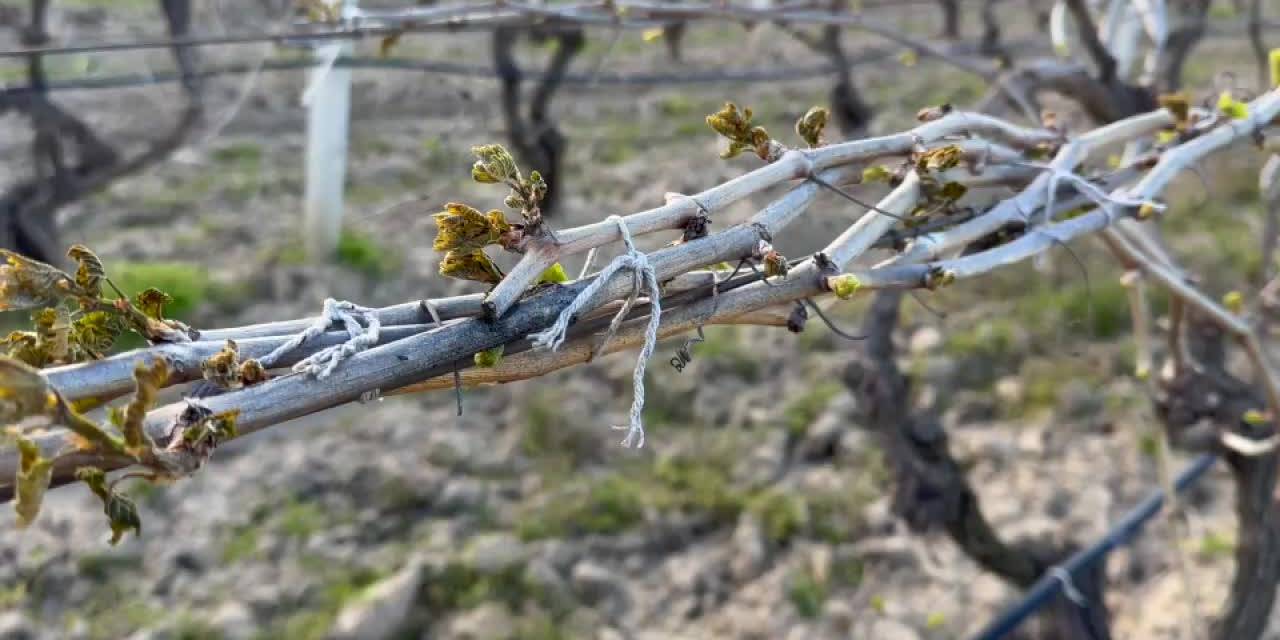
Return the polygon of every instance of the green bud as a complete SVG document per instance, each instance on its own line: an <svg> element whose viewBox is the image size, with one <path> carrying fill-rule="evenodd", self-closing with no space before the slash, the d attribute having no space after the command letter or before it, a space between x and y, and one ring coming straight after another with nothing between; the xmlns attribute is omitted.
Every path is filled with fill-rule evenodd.
<svg viewBox="0 0 1280 640"><path fill-rule="evenodd" d="M827 283L829 288L835 293L837 297L843 300L847 300L853 297L861 287L861 282L857 277L851 274L845 274L828 278Z"/></svg>

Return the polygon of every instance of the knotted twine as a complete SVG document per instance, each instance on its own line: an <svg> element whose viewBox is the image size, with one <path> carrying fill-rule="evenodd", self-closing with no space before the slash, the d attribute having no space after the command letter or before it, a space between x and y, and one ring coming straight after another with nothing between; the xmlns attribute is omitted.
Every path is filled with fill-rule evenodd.
<svg viewBox="0 0 1280 640"><path fill-rule="evenodd" d="M617 224L627 251L613 259L597 276L559 315L550 328L530 336L533 346L556 351L563 344L570 322L603 288L614 274L623 269L631 269L636 284L628 302L613 319L614 326L621 322L643 287L647 287L650 306L650 314L645 333L645 339L633 375L633 401L630 412L630 425L612 427L627 432L621 443L624 447L643 448L645 437L641 416L645 400L644 375L647 363L656 346L661 313L660 299L661 295L655 271L646 254L637 250L625 222L620 216L612 215L606 219Z"/></svg>
<svg viewBox="0 0 1280 640"><path fill-rule="evenodd" d="M294 364L291 370L320 379L326 379L343 360L379 343L380 322L374 309L359 306L347 301L338 301L332 298L324 300L322 313L312 324L264 357L259 360L266 367L270 368L281 358L299 347L307 341L315 338L326 332L332 325L341 324L348 332L348 340L340 344L324 348Z"/></svg>

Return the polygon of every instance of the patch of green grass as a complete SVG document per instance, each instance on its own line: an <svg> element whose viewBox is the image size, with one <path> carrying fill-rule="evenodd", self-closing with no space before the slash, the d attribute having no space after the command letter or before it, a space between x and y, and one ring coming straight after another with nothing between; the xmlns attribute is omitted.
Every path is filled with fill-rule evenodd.
<svg viewBox="0 0 1280 640"><path fill-rule="evenodd" d="M174 640L223 640L224 636L222 632L208 622L192 617L189 613L178 617L173 630Z"/></svg>
<svg viewBox="0 0 1280 640"><path fill-rule="evenodd" d="M112 281L127 295L132 296L150 287L158 288L172 297L172 301L165 306L165 316L188 321L213 288L206 269L194 263L174 262L116 262L107 265L107 272Z"/></svg>
<svg viewBox="0 0 1280 640"><path fill-rule="evenodd" d="M79 557L77 561L78 575L99 582L106 582L121 573L139 571L142 567L142 557L136 554L106 551L88 553Z"/></svg>
<svg viewBox="0 0 1280 640"><path fill-rule="evenodd" d="M400 261L385 247L380 245L369 235L350 230L344 230L339 237L336 253L336 259L340 263L372 278L381 277L395 270Z"/></svg>
<svg viewBox="0 0 1280 640"><path fill-rule="evenodd" d="M869 483L860 482L846 491L825 493L809 496L806 500L813 535L817 538L834 544L854 540L864 532L865 524L861 511L876 497L875 489L869 487Z"/></svg>
<svg viewBox="0 0 1280 640"><path fill-rule="evenodd" d="M1043 329L1060 325L1073 335L1101 339L1111 339L1128 332L1131 328L1130 309L1127 292L1117 278L1112 277L1100 278L1094 277L1087 288L1082 280L1066 286L1044 286L1018 301L1019 309L1035 324L1031 325Z"/></svg>
<svg viewBox="0 0 1280 640"><path fill-rule="evenodd" d="M698 457L678 456L661 457L652 464L625 466L583 488L581 478L564 478L566 489L562 494L525 512L517 524L518 533L526 540L594 534L612 535L637 527L644 522L646 512L705 514L721 524L732 523L747 505L750 495L735 486L731 476L732 456L712 446L702 450Z"/></svg>
<svg viewBox="0 0 1280 640"><path fill-rule="evenodd" d="M213 160L221 165L225 165L240 171L249 172L255 172L260 171L263 154L261 146L255 142L237 142L215 149L212 153Z"/></svg>
<svg viewBox="0 0 1280 640"><path fill-rule="evenodd" d="M652 472L656 481L651 484L651 495L655 507L665 510L710 514L717 522L726 523L734 521L745 506L745 497L735 489L729 476L730 466L727 461L718 461L713 458L697 459L674 457L664 457L655 462Z"/></svg>
<svg viewBox="0 0 1280 640"><path fill-rule="evenodd" d="M388 188L384 185L375 184L370 182L347 183L344 192L344 200L350 207L365 208L377 205L387 200L390 194Z"/></svg>
<svg viewBox="0 0 1280 640"><path fill-rule="evenodd" d="M395 151L395 146L391 143L379 137L373 136L355 136L351 141L351 149L354 155L361 156L385 156ZM439 141L431 140L434 143Z"/></svg>
<svg viewBox="0 0 1280 640"><path fill-rule="evenodd" d="M815 618L819 616L823 605L829 594L829 586L810 571L795 571L789 578L786 591L787 597L801 617L808 618Z"/></svg>
<svg viewBox="0 0 1280 640"><path fill-rule="evenodd" d="M573 636L568 629L555 618L544 613L535 615L523 616L517 623L512 632L512 640L571 640Z"/></svg>
<svg viewBox="0 0 1280 640"><path fill-rule="evenodd" d="M1236 541L1234 537L1217 532L1210 532L1203 535L1197 546L1197 554L1202 558L1208 560L1221 559L1234 554L1236 547Z"/></svg>
<svg viewBox="0 0 1280 640"><path fill-rule="evenodd" d="M424 584L418 601L428 610L438 612L472 608L488 601L501 601L513 609L518 609L524 601L536 599L538 594L523 577L523 566L514 566L495 573L483 574L462 563L454 562L447 565Z"/></svg>
<svg viewBox="0 0 1280 640"><path fill-rule="evenodd" d="M253 525L247 525L237 529L225 542L222 549L222 560L226 563L234 563L254 556L258 553L259 535L258 529Z"/></svg>
<svg viewBox="0 0 1280 640"><path fill-rule="evenodd" d="M832 583L851 588L856 588L861 585L865 575L865 562L859 557L853 556L835 558L831 567L831 579Z"/></svg>
<svg viewBox="0 0 1280 640"><path fill-rule="evenodd" d="M26 600L27 594L27 584L23 581L18 581L10 585L0 585L0 609L8 610L17 608Z"/></svg>
<svg viewBox="0 0 1280 640"><path fill-rule="evenodd" d="M790 401L783 411L783 420L789 434L795 437L803 436L810 426L843 388L841 384L831 381L819 383L803 394L796 397Z"/></svg>
<svg viewBox="0 0 1280 640"><path fill-rule="evenodd" d="M466 168L470 161L470 156L464 156L463 152L455 150L452 146L447 144L441 138L427 138L422 141L422 149L423 155L419 163L432 174L454 175Z"/></svg>
<svg viewBox="0 0 1280 640"><path fill-rule="evenodd" d="M635 526L643 521L645 504L644 487L615 474L589 485L585 490L551 499L542 508L524 515L517 524L518 533L524 540L592 534L615 534Z"/></svg>
<svg viewBox="0 0 1280 640"><path fill-rule="evenodd" d="M704 331L705 341L692 346L695 367L699 360L707 361L708 375L720 373L730 373L752 382L757 379L761 370L761 364L758 358L752 354L750 349L744 347L740 327L707 327Z"/></svg>
<svg viewBox="0 0 1280 640"><path fill-rule="evenodd" d="M368 587L382 578L383 574L367 568L355 568L336 566L330 561L317 559L310 563L314 571L322 572L323 587L317 591L312 600L285 617L273 621L271 625L254 636L260 640L283 638L303 640L320 640L326 637L343 605L351 601L366 591Z"/></svg>
<svg viewBox="0 0 1280 640"><path fill-rule="evenodd" d="M526 422L520 441L521 448L525 455L563 471L570 470L593 455L599 445L599 434L578 428L561 418L560 400L557 394L544 391L532 396L523 412Z"/></svg>
<svg viewBox="0 0 1280 640"><path fill-rule="evenodd" d="M254 636L256 640L273 640L277 638L287 638L299 640L321 640L325 638L336 617L336 611L298 610L272 626Z"/></svg>
<svg viewBox="0 0 1280 640"><path fill-rule="evenodd" d="M301 538L306 537L323 528L326 524L326 518L319 505L313 502L293 502L283 507L278 517L279 526L282 532L288 536Z"/></svg>
<svg viewBox="0 0 1280 640"><path fill-rule="evenodd" d="M749 508L759 519L766 538L774 544L783 544L806 528L810 521L808 504L802 497L789 495L780 491L767 491L753 498Z"/></svg>
<svg viewBox="0 0 1280 640"><path fill-rule="evenodd" d="M82 607L88 620L89 637L93 640L114 640L125 637L141 629L155 627L169 619L166 612L149 604L133 595L136 591L126 592L123 587L103 586L94 590L91 601Z"/></svg>
<svg viewBox="0 0 1280 640"><path fill-rule="evenodd" d="M968 330L957 328L946 332L943 347L944 352L957 358L976 357L995 360L1004 360L1013 354L1019 347L1019 327L1016 321L1006 318L986 318L977 322Z"/></svg>
<svg viewBox="0 0 1280 640"><path fill-rule="evenodd" d="M705 110L709 114L716 109L706 109L701 102L695 100L682 93L662 97L658 102L659 111L665 116L672 117L695 115L701 120L706 116Z"/></svg>

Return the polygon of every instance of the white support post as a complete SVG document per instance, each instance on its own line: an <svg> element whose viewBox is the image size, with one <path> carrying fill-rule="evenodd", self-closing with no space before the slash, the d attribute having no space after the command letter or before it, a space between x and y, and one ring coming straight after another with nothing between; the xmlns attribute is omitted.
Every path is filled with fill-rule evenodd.
<svg viewBox="0 0 1280 640"><path fill-rule="evenodd" d="M304 233L307 256L314 261L324 261L331 258L339 240L344 210L344 193L347 157L350 104L351 69L333 65L337 58L349 55L353 49L351 41L342 40L317 47L316 52L322 63L312 70L303 101L308 110L307 130ZM348 20L357 13L356 0L341 0L343 17Z"/></svg>

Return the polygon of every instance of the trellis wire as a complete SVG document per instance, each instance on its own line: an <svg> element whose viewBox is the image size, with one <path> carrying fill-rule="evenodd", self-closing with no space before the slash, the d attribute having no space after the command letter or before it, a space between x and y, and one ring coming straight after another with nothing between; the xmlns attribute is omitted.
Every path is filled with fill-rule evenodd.
<svg viewBox="0 0 1280 640"><path fill-rule="evenodd" d="M974 636L974 640L998 640L1005 637L1039 609L1047 605L1057 595L1071 584L1069 579L1075 574L1097 562L1120 546L1133 540L1141 531L1142 527L1158 513L1163 505L1165 496L1163 489L1155 489L1108 531L1106 535L1091 546L1076 553L1057 566L1061 572L1047 571L1026 593L1021 601L1008 609ZM1204 476L1218 458L1215 454L1205 453L1198 457L1180 473L1175 482L1176 491L1183 492ZM1089 606L1087 600L1082 606Z"/></svg>

